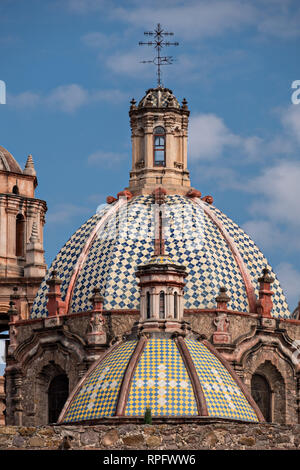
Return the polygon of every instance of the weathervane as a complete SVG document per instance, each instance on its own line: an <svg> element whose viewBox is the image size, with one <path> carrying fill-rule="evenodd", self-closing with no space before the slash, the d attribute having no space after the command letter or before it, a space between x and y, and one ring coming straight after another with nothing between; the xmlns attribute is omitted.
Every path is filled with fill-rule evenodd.
<svg viewBox="0 0 300 470"><path fill-rule="evenodd" d="M157 80L158 86L161 86L161 66L171 64L173 63L173 56L161 56L161 49L166 46L170 46L172 45L177 46L180 44L177 42L173 42L165 41L164 38L166 36L172 36L175 34L172 32L166 32L162 29L160 24L158 22L156 29L153 31L144 32L144 35L150 36L154 36L154 41L144 42L140 41L138 45L143 45L154 46L157 52L156 57L152 60L143 61L140 63L154 63L157 67Z"/></svg>

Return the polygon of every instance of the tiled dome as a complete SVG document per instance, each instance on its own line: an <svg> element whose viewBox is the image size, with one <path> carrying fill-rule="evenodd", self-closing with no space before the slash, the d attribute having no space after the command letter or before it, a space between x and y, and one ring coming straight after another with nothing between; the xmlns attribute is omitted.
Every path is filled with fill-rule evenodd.
<svg viewBox="0 0 300 470"><path fill-rule="evenodd" d="M87 422L115 416L134 417L143 417L146 409L150 408L153 417L188 417L203 416L252 422L260 421L261 417L253 400L245 388L227 363L218 356L211 345L199 341L191 335L185 339L181 338L172 339L162 335L144 339L129 339L112 347L105 357L96 362L74 390L66 404L59 420L62 423Z"/></svg>
<svg viewBox="0 0 300 470"><path fill-rule="evenodd" d="M48 287L46 283L52 270L56 270L61 280L62 299L67 301L67 311L78 312L91 310L92 306L90 300L94 287L99 287L104 300L104 310L139 309L140 296L136 271L138 266L150 261L154 254L153 234L151 230L153 218L153 196L137 196L128 201L125 209L118 205L119 201L105 207L79 228L60 251L53 262L36 296L31 314L32 318L44 317L48 315L46 306ZM273 317L287 318L291 317L286 300L275 274L264 256L245 232L215 207L199 199L196 201L184 196L165 196L166 215L169 222L165 230L165 253L170 256L173 263L186 266L185 309L215 309L215 299L219 292L220 286L225 286L230 299L227 307L234 311L253 313L259 287L258 279L266 265L275 281L272 285L273 297ZM118 224L124 215L127 215L127 222L121 229Z"/></svg>

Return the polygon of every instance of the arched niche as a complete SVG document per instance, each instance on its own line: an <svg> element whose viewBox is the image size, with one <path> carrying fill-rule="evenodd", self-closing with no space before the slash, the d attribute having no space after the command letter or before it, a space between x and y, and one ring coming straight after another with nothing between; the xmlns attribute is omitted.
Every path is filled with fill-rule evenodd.
<svg viewBox="0 0 300 470"><path fill-rule="evenodd" d="M278 369L271 362L267 360L256 369L251 378L251 391L254 399L260 408L266 420L270 422L282 423L286 423L286 388L284 379Z"/></svg>

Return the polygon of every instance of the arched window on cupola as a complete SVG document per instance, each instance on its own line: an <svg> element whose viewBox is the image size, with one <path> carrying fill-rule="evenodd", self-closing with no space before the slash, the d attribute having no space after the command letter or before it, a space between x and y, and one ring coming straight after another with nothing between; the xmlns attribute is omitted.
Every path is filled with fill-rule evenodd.
<svg viewBox="0 0 300 470"><path fill-rule="evenodd" d="M147 319L149 319L151 315L150 306L150 292L147 292L146 297L146 311Z"/></svg>
<svg viewBox="0 0 300 470"><path fill-rule="evenodd" d="M19 195L19 189L17 185L15 185L12 190L13 194Z"/></svg>
<svg viewBox="0 0 300 470"><path fill-rule="evenodd" d="M165 166L166 162L165 161L165 129L161 126L159 126L154 129L154 166Z"/></svg>
<svg viewBox="0 0 300 470"><path fill-rule="evenodd" d="M16 256L24 256L24 252L25 232L25 220L22 214L18 214L16 218Z"/></svg>
<svg viewBox="0 0 300 470"><path fill-rule="evenodd" d="M177 319L178 317L178 295L176 291L174 294L174 319Z"/></svg>
<svg viewBox="0 0 300 470"><path fill-rule="evenodd" d="M159 295L159 317L160 319L164 319L165 317L165 294L162 290Z"/></svg>

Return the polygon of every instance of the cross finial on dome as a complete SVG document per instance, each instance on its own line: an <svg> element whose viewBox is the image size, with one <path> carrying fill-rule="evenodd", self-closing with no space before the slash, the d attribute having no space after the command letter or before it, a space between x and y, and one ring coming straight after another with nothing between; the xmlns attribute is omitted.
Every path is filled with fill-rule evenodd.
<svg viewBox="0 0 300 470"><path fill-rule="evenodd" d="M177 42L173 42L165 41L164 38L166 36L172 36L175 34L172 32L167 32L163 30L159 22L154 31L150 31L144 32L144 35L151 36L155 36L153 41L144 42L140 41L138 45L144 45L153 46L156 50L156 57L152 60L145 60L140 63L154 63L157 67L157 83L158 87L162 87L161 78L161 66L171 64L173 63L173 56L161 56L161 48L166 47L173 45L173 46L177 46L180 44Z"/></svg>

